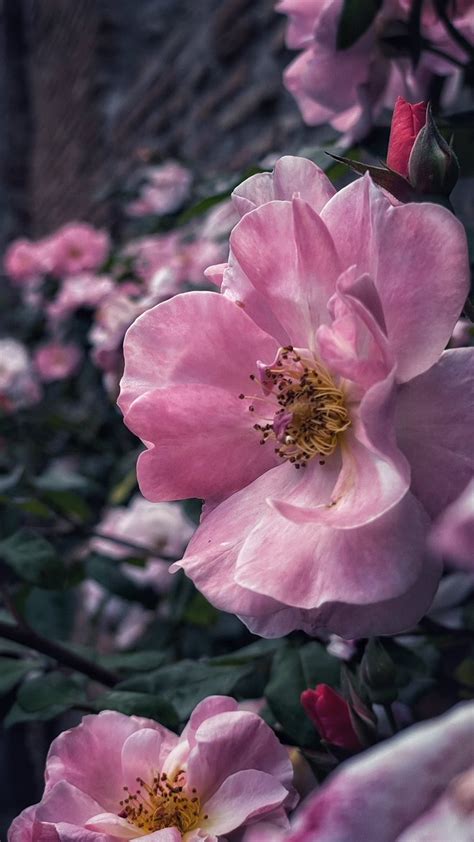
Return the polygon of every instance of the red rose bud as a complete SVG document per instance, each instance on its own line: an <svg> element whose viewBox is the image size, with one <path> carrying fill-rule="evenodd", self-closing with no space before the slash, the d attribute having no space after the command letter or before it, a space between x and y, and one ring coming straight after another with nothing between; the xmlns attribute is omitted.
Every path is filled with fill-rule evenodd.
<svg viewBox="0 0 474 842"><path fill-rule="evenodd" d="M457 182L459 175L459 163L453 150L440 133L433 118L430 108L428 106L426 124L419 133L413 146L409 160L409 181L418 193L434 195L449 196Z"/></svg>
<svg viewBox="0 0 474 842"><path fill-rule="evenodd" d="M408 167L410 155L415 141L426 121L427 104L423 102L411 104L399 96L396 102L392 119L387 158L387 166L404 177L408 178Z"/></svg>
<svg viewBox="0 0 474 842"><path fill-rule="evenodd" d="M330 744L351 751L357 751L361 749L362 745L353 727L347 702L327 684L319 684L314 690L310 689L304 691L301 695L301 702L308 716L314 724L322 738Z"/></svg>

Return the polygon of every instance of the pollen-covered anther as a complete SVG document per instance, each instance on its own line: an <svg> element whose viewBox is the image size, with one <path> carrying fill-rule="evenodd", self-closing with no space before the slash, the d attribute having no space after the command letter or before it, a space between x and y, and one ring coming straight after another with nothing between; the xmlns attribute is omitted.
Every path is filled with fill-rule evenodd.
<svg viewBox="0 0 474 842"><path fill-rule="evenodd" d="M274 363L269 366L258 363L259 376L266 402L273 400L273 420L265 424L255 424L254 428L260 433L260 443L263 444L270 439L276 440L280 445L274 449L282 458L287 459L299 469L315 456L328 457L336 450L341 434L349 427L351 422L345 403L344 393L333 381L328 372L315 360L304 357L289 346L281 349Z"/></svg>
<svg viewBox="0 0 474 842"><path fill-rule="evenodd" d="M193 789L192 794L186 793L184 773L180 771L174 777L168 777L165 772L155 776L151 783L146 783L142 778L137 778L137 790L132 792L124 786L125 795L120 804L121 811L119 815L142 831L152 832L175 826L182 834L195 828L199 822L200 810L200 800Z"/></svg>

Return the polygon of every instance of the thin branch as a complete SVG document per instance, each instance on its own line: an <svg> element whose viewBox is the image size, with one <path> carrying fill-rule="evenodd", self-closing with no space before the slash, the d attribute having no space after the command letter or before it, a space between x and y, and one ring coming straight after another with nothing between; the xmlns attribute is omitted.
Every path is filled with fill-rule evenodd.
<svg viewBox="0 0 474 842"><path fill-rule="evenodd" d="M468 65L465 63L436 47L427 42L423 46L424 50L438 56L443 59L449 62L462 69L465 69Z"/></svg>
<svg viewBox="0 0 474 842"><path fill-rule="evenodd" d="M454 41L460 46L472 60L474 57L474 45L469 42L458 29L457 29L448 16L443 2L435 2L437 12L446 30L451 36Z"/></svg>
<svg viewBox="0 0 474 842"><path fill-rule="evenodd" d="M10 640L35 650L55 660L59 663L85 675L91 679L109 687L113 687L121 680L118 675L54 641L48 639L30 628L26 629L16 624L0 621L0 637Z"/></svg>

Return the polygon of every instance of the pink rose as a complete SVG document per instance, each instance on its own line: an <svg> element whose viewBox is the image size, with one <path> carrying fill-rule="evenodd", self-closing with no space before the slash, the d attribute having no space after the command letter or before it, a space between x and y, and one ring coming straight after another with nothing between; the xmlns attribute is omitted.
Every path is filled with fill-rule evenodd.
<svg viewBox="0 0 474 842"><path fill-rule="evenodd" d="M78 345L72 344L64 344L56 341L52 341L43 345L36 350L34 356L34 364L42 382L48 382L65 379L75 373L79 365L82 358L82 352Z"/></svg>
<svg viewBox="0 0 474 842"><path fill-rule="evenodd" d="M52 742L46 764L44 796L39 804L25 811L13 822L8 835L9 842L37 842L44 839L66 842L82 839L88 842L108 842L117 839L175 842L215 842L258 818L285 820L284 807L294 806L295 798L292 783L293 770L287 752L266 723L256 714L239 710L236 702L229 697L213 696L206 699L197 706L180 737L151 720L110 711L85 717L79 726L63 733Z"/></svg>
<svg viewBox="0 0 474 842"><path fill-rule="evenodd" d="M13 338L8 337L0 339L0 412L11 413L17 410L31 406L37 403L42 398L42 390L36 375L27 349L25 345Z"/></svg>
<svg viewBox="0 0 474 842"><path fill-rule="evenodd" d="M427 104L423 102L412 104L398 96L392 118L390 136L387 157L387 165L392 169L408 179L408 163L411 151L417 136L426 121L426 110Z"/></svg>
<svg viewBox="0 0 474 842"><path fill-rule="evenodd" d="M8 248L5 254L4 261L4 268L7 275L14 281L19 283L36 280L45 271L44 254L40 245L25 239L16 239Z"/></svg>
<svg viewBox="0 0 474 842"><path fill-rule="evenodd" d="M110 246L109 238L107 233L96 229L86 223L72 222L63 226L42 242L42 246L48 271L59 277L76 274L84 271L97 269L103 264L109 252Z"/></svg>
<svg viewBox="0 0 474 842"><path fill-rule="evenodd" d="M352 751L357 751L361 749L362 745L353 727L348 704L339 694L326 684L318 684L315 689L307 689L301 695L301 701L306 713L317 729L322 739L333 745Z"/></svg>
<svg viewBox="0 0 474 842"><path fill-rule="evenodd" d="M296 628L332 631L348 639L410 628L429 606L440 575L440 563L424 550L428 521L454 499L473 474L474 456L466 435L465 418L474 399L473 349L444 350L467 294L469 273L465 233L460 223L444 208L430 204L393 205L367 175L337 193L322 172L308 160L288 157L278 161L274 174L255 175L235 191L235 199L244 215L231 234L229 262L223 273L222 293L196 292L182 294L142 314L128 331L124 345L125 369L119 402L127 425L147 445L138 462L139 485L145 497L154 501L195 497L205 499L204 517L180 564L211 603L244 619L252 630L266 636L280 636Z"/></svg>
<svg viewBox="0 0 474 842"><path fill-rule="evenodd" d="M411 727L405 732L343 764L314 795L305 802L296 819L293 831L283 837L289 842L380 842L455 842L473 842L474 778L473 738L474 732L474 702L458 706L436 720Z"/></svg>
<svg viewBox="0 0 474 842"><path fill-rule="evenodd" d="M431 548L455 564L470 570L474 571L474 479L472 479L459 497L449 505L436 522L430 537Z"/></svg>

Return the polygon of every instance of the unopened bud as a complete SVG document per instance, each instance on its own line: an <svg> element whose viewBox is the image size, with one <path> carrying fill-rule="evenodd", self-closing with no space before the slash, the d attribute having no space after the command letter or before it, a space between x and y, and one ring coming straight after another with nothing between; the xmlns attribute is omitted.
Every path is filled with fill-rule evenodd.
<svg viewBox="0 0 474 842"><path fill-rule="evenodd" d="M432 115L431 109L428 105L426 124L419 132L412 149L408 163L409 181L418 193L445 196L449 196L457 182L459 175L459 163L453 150L440 133Z"/></svg>

